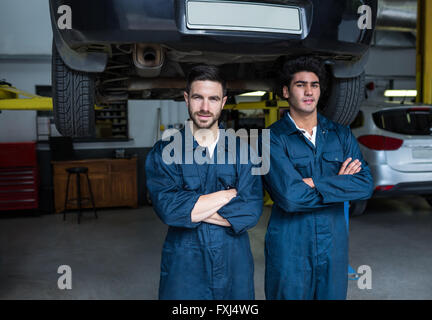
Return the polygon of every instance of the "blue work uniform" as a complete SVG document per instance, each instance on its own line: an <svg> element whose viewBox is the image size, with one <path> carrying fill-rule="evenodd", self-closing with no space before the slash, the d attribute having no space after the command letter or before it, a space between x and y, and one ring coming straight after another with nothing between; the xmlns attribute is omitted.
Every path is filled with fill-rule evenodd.
<svg viewBox="0 0 432 320"><path fill-rule="evenodd" d="M263 202L263 188L260 176L251 174L253 163L241 164L239 160L240 152L233 154L229 153L227 140L224 148L218 148L221 138L216 146L213 158L207 158L214 163L197 164L194 159L192 164L185 164L185 158L183 153L182 164L166 164L162 158L163 149L171 142L161 140L157 142L147 157L146 164L147 185L155 211L162 221L169 226L162 252L159 299L254 299L254 266L247 230L256 225L262 212ZM237 191L237 196L216 212L229 221L231 228L202 222L195 223L191 221L191 211L200 196L234 187ZM186 152L201 152L208 153L207 149L199 146L194 138L190 148L183 143L182 149ZM224 165L217 162L216 152L223 152L221 159L225 159ZM180 131L183 141L188 128ZM241 146L237 137L236 142L237 151Z"/></svg>
<svg viewBox="0 0 432 320"><path fill-rule="evenodd" d="M265 187L274 202L265 240L266 269L265 274L265 291L267 299L346 299L347 288L348 252L348 233L344 216L344 201L369 199L373 191L373 180L369 168L363 159L356 140L348 127L336 123L318 114L318 120L315 146L299 131L288 115L270 126L270 171L264 178ZM361 171L353 175L337 175L343 163L349 157L361 161ZM301 180L305 178L312 178L316 188L310 187Z"/></svg>

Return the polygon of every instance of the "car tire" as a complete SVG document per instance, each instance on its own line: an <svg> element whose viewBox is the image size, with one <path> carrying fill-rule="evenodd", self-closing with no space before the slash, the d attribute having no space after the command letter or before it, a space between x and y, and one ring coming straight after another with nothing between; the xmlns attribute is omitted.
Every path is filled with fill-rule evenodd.
<svg viewBox="0 0 432 320"><path fill-rule="evenodd" d="M55 43L53 41L52 52L52 82L53 94L52 92L54 120L57 129L63 136L78 137L93 137L95 134L95 114L94 110L95 98L95 83L94 78L91 74L76 71L71 69L64 63L57 50Z"/></svg>
<svg viewBox="0 0 432 320"><path fill-rule="evenodd" d="M360 76L353 78L334 78L330 81L327 96L324 98L320 108L322 114L332 120L343 125L349 125L353 122L359 111L360 106L364 99L365 95L365 83L364 72Z"/></svg>
<svg viewBox="0 0 432 320"><path fill-rule="evenodd" d="M367 204L367 200L359 200L355 201L350 201L349 211L349 215L353 217L362 215L366 212L365 211Z"/></svg>
<svg viewBox="0 0 432 320"><path fill-rule="evenodd" d="M426 196L424 197L426 201L427 201L430 206L432 206L432 196Z"/></svg>

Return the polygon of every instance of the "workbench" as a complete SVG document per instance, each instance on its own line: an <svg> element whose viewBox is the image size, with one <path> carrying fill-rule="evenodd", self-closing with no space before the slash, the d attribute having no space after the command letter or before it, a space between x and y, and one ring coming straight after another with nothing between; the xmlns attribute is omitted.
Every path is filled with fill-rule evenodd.
<svg viewBox="0 0 432 320"><path fill-rule="evenodd" d="M54 201L55 213L63 212L66 192L67 177L68 175L65 169L73 167L87 167L95 202L96 208L117 207L138 207L137 192L137 158L129 159L97 159L64 161L52 161L53 169ZM81 174L81 187L82 197L89 197L89 192L85 176ZM76 181L71 177L69 189L69 198L76 198ZM85 203L82 208L90 208L92 203ZM68 204L68 209L78 208L74 204Z"/></svg>

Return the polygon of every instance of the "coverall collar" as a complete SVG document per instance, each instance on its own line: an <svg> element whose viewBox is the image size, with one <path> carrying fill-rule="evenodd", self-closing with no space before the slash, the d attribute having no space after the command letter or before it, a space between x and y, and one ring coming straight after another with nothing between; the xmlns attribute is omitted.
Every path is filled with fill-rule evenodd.
<svg viewBox="0 0 432 320"><path fill-rule="evenodd" d="M327 131L333 129L334 129L334 125L325 117L318 112L317 115L317 135L320 129L322 131ZM287 112L284 117L285 122L287 126L286 135L290 135L299 131L298 130L295 124L291 121L289 116Z"/></svg>

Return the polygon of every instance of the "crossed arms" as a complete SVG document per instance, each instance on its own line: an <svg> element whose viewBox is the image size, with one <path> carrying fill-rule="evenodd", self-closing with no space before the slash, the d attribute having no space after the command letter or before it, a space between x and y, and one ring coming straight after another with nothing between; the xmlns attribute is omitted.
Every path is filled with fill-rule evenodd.
<svg viewBox="0 0 432 320"><path fill-rule="evenodd" d="M226 227L230 227L231 225L228 220L219 215L217 211L231 201L231 199L237 196L237 189L230 189L228 190L223 190L216 192L200 196L193 209L191 213L191 221L195 223L198 222L204 222L208 223L222 226Z"/></svg>
<svg viewBox="0 0 432 320"><path fill-rule="evenodd" d="M343 138L343 145L345 157L348 157L339 170L338 174L334 176L314 176L307 178L303 178L293 165L285 150L285 141L271 134L270 171L264 178L264 182L267 190L275 203L282 209L287 212L308 212L321 209L345 201L369 199L373 191L373 180L369 168L364 161L355 138L349 131ZM356 159L355 161L351 162L352 159Z"/></svg>
<svg viewBox="0 0 432 320"><path fill-rule="evenodd" d="M228 190L224 190L200 196L191 213L191 221L195 223L200 222L204 222L226 227L230 227L231 225L228 220L222 217L217 211L231 201L231 199L237 196L237 189L230 189ZM357 159L352 162L352 158L348 158L342 165L339 171L338 175L353 175L361 171L361 162ZM312 188L316 188L312 178L304 178L303 181Z"/></svg>
<svg viewBox="0 0 432 320"><path fill-rule="evenodd" d="M261 176L250 175L253 164L240 164L237 173L237 183L235 189L223 190L208 194L202 194L199 188L185 188L182 173L178 164L165 164L161 156L163 145L158 143L147 156L146 163L146 175L147 185L153 204L153 208L162 221L169 226L187 228L196 228L202 223L208 223L227 227L227 232L237 234L244 232L256 225L262 212L263 198Z"/></svg>
<svg viewBox="0 0 432 320"><path fill-rule="evenodd" d="M353 161L351 157L347 159L346 159L344 163L342 165L339 171L338 175L353 175L361 171L361 162L357 159ZM306 183L306 184L312 188L316 188L312 178L305 178L301 180Z"/></svg>

